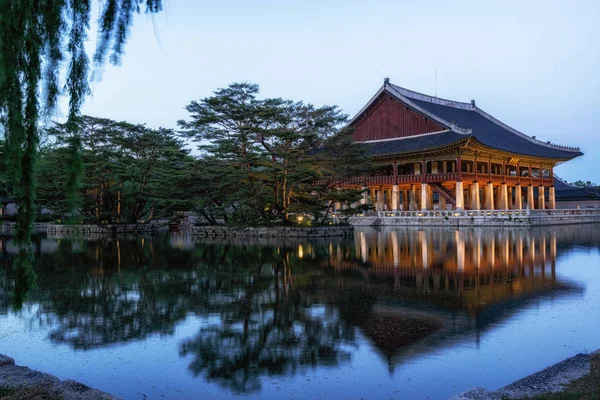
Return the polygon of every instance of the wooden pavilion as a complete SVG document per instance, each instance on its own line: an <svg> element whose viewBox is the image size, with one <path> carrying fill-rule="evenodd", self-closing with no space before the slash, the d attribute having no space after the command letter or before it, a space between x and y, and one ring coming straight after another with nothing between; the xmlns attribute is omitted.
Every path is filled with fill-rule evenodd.
<svg viewBox="0 0 600 400"><path fill-rule="evenodd" d="M556 208L553 174L554 166L582 155L580 148L563 146L539 140L521 133L481 110L473 100L467 103L443 99L411 91L392 84L386 78L382 87L351 121L353 139L368 146L367 153L374 158L377 169L372 176L356 177L340 186L368 189L360 202L374 204L378 211L408 211L442 209L500 210Z"/></svg>

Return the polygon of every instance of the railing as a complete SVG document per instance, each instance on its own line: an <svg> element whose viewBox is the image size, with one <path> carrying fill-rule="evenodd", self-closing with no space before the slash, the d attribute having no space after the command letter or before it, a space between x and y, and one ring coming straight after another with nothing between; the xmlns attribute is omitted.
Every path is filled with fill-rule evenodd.
<svg viewBox="0 0 600 400"><path fill-rule="evenodd" d="M458 180L458 172L447 172L449 173L407 174L397 175L395 178L393 175L365 176L355 177L344 182L344 184L357 185L383 185L406 184L435 183L439 183ZM461 177L463 181L474 181L478 179L481 182L491 182L497 184L505 183L514 184L541 186L553 186L553 179L546 177L537 177L515 176L492 174L482 173L462 172Z"/></svg>

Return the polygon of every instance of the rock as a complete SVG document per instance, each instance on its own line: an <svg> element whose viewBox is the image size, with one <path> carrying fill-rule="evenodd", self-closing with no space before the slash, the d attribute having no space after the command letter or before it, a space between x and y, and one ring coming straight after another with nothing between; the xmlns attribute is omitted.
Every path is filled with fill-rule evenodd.
<svg viewBox="0 0 600 400"><path fill-rule="evenodd" d="M5 355L0 354L0 367L7 365L14 365L15 363L14 359L11 358Z"/></svg>
<svg viewBox="0 0 600 400"><path fill-rule="evenodd" d="M502 400L502 398L499 394L489 391L484 388L478 387L474 388L451 397L449 400Z"/></svg>
<svg viewBox="0 0 600 400"><path fill-rule="evenodd" d="M38 387L43 388L52 394L66 400L119 400L116 397L89 387L81 383L71 380L61 381L55 376L30 369L26 367L16 366L14 360L8 356L0 355L0 386L4 386L13 388L18 387L23 387L27 388Z"/></svg>
<svg viewBox="0 0 600 400"><path fill-rule="evenodd" d="M498 393L504 396L517 398L524 397L530 397L538 395L556 392L560 392L563 388L563 386L590 373L590 366L591 354L579 354L545 369L539 372L517 381L499 390Z"/></svg>

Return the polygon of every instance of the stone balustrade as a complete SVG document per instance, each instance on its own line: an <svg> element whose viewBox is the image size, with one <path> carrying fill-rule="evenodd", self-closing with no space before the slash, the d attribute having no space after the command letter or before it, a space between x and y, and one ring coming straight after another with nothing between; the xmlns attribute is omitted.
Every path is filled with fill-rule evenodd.
<svg viewBox="0 0 600 400"><path fill-rule="evenodd" d="M451 226L522 226L555 225L586 223L600 223L600 208L594 209L578 209L514 210L437 210L415 211L387 211L379 212L374 216L356 216L349 219L350 223L356 226L376 225L389 226L415 225L430 226L446 225Z"/></svg>

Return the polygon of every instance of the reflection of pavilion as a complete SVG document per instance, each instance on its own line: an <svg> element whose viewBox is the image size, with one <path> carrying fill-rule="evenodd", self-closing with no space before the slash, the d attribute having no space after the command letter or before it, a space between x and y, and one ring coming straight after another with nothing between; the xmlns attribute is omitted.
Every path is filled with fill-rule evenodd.
<svg viewBox="0 0 600 400"><path fill-rule="evenodd" d="M329 259L323 262L322 267L333 271L341 281L340 289L344 291L362 290L366 287L378 297L369 315L360 325L362 330L387 357L391 367L410 355L439 348L448 340L462 339L475 336L533 302L567 292L582 291L577 286L557 279L555 268L558 244L563 235L578 235L566 227L557 232L549 230L470 230L463 231L433 230L360 230L355 233L355 253L339 247L331 250ZM364 279L345 279L349 275L359 274Z"/></svg>

